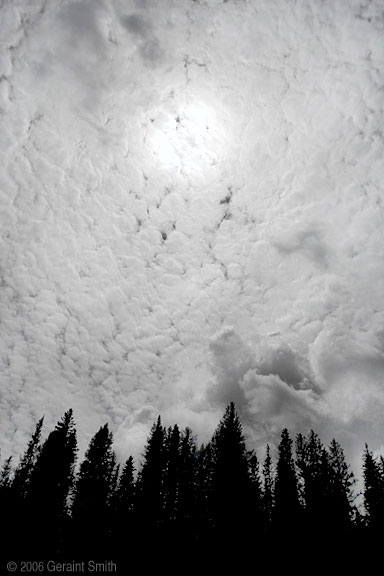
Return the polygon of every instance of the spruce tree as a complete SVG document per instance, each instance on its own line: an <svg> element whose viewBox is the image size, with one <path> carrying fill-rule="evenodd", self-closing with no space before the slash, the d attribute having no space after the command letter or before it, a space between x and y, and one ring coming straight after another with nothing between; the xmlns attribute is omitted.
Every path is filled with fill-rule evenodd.
<svg viewBox="0 0 384 576"><path fill-rule="evenodd" d="M299 434L296 441L296 462L299 473L299 488L304 507L304 516L306 524L306 529L318 533L322 533L326 526L329 514L330 470L328 455L318 435L312 429L306 439Z"/></svg>
<svg viewBox="0 0 384 576"><path fill-rule="evenodd" d="M129 518L133 514L135 499L135 477L134 479L135 469L132 455L130 456L125 463L118 481L117 492L119 510L124 514L124 518Z"/></svg>
<svg viewBox="0 0 384 576"><path fill-rule="evenodd" d="M6 493L2 508L2 516L8 527L3 543L4 547L8 552L10 557L16 557L20 552L20 548L24 548L24 543L28 542L29 536L27 527L30 521L30 515L26 501L30 478L38 455L41 448L40 443L41 431L43 423L43 417L37 424L31 439L14 472L13 478L10 486Z"/></svg>
<svg viewBox="0 0 384 576"><path fill-rule="evenodd" d="M247 453L248 461L249 492L248 496L249 516L249 524L247 536L249 540L261 535L265 526L265 516L263 508L263 495L258 458L255 451L252 450Z"/></svg>
<svg viewBox="0 0 384 576"><path fill-rule="evenodd" d="M179 492L180 472L181 461L180 460L180 443L181 441L179 428L177 424L173 427L168 429L165 439L165 459L164 482L163 488L164 498L164 518L168 525L167 529L172 531L175 527L175 523L177 516Z"/></svg>
<svg viewBox="0 0 384 576"><path fill-rule="evenodd" d="M157 420L153 425L144 452L142 466L138 476L137 485L137 507L138 529L142 534L146 534L148 540L160 547L161 543L162 534L160 530L164 523L164 477L166 464L165 441L165 431L159 415Z"/></svg>
<svg viewBox="0 0 384 576"><path fill-rule="evenodd" d="M330 469L329 498L330 521L334 532L344 532L351 530L354 511L353 503L354 499L353 488L355 484L355 477L345 459L344 452L340 444L334 438L330 444L328 451L328 461Z"/></svg>
<svg viewBox="0 0 384 576"><path fill-rule="evenodd" d="M112 545L113 556L120 561L120 568L126 554L127 545L134 547L136 545L135 538L135 469L132 456L130 456L125 463L117 482L117 485L111 500L112 514L111 518L112 526Z"/></svg>
<svg viewBox="0 0 384 576"><path fill-rule="evenodd" d="M371 532L377 534L381 533L384 528L384 479L381 466L373 456L373 454L369 449L366 443L363 458L364 493L364 503L366 514L366 518L368 526Z"/></svg>
<svg viewBox="0 0 384 576"><path fill-rule="evenodd" d="M271 529L272 523L273 512L274 504L274 485L271 453L269 444L267 444L265 457L263 467L263 487L262 498L263 512L265 527L267 531Z"/></svg>
<svg viewBox="0 0 384 576"><path fill-rule="evenodd" d="M202 444L197 452L196 469L196 539L200 547L202 547L204 554L204 548L210 543L214 536L214 531L213 492L214 484L213 480L214 476L214 458L213 451L210 441L206 444Z"/></svg>
<svg viewBox="0 0 384 576"><path fill-rule="evenodd" d="M274 490L275 501L273 522L275 528L279 533L284 535L287 540L294 535L299 528L300 514L300 510L296 472L292 451L292 441L286 428L282 430L280 442L278 448L278 458L276 468L276 474Z"/></svg>
<svg viewBox="0 0 384 576"><path fill-rule="evenodd" d="M42 417L37 423L34 432L22 457L16 469L12 485L12 489L17 497L24 499L27 493L30 479L33 469L41 448L40 443L44 417Z"/></svg>
<svg viewBox="0 0 384 576"><path fill-rule="evenodd" d="M108 424L104 424L98 431L91 440L80 467L76 483L72 507L73 534L75 538L73 544L73 553L78 556L87 554L91 557L105 557L110 542L111 522L111 503L115 478L116 464L115 454L113 450L113 434L109 430Z"/></svg>
<svg viewBox="0 0 384 576"><path fill-rule="evenodd" d="M11 473L12 471L12 462L13 458L14 457L10 456L5 460L0 472L0 487L3 492L4 493L8 493L12 483Z"/></svg>
<svg viewBox="0 0 384 576"><path fill-rule="evenodd" d="M74 481L74 470L77 453L77 441L72 409L69 409L57 424L55 428L48 436L38 454L30 475L27 489L26 502L29 519L26 524L29 549L35 556L39 553L43 556L53 558L63 552L69 512L68 500Z"/></svg>
<svg viewBox="0 0 384 576"><path fill-rule="evenodd" d="M232 538L234 540L240 537L239 530L235 528L240 526L244 528L250 524L250 511L249 504L251 485L249 475L249 464L242 426L232 401L227 407L223 416L211 440L211 445L213 456L212 499L212 506L213 520L219 540Z"/></svg>
<svg viewBox="0 0 384 576"><path fill-rule="evenodd" d="M178 525L182 531L190 537L193 537L196 527L197 509L197 454L196 443L191 429L188 427L181 433L180 452L179 483L178 490L177 517L178 521Z"/></svg>

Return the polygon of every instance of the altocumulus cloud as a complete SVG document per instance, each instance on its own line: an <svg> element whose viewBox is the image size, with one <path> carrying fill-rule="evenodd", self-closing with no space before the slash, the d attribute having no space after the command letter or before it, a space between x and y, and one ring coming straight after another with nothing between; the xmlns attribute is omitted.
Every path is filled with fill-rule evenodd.
<svg viewBox="0 0 384 576"><path fill-rule="evenodd" d="M384 428L384 315L382 299L384 279L383 209L380 195L383 176L383 16L381 2L331 2L182 0L144 1L70 0L66 3L18 0L2 2L0 70L1 141L0 208L1 431L4 452L21 452L37 418L44 412L50 427L68 406L73 406L79 425L81 449L99 424L110 420L121 456L140 451L153 418L161 412L166 422L192 426L202 441L208 439L226 402L236 400L251 442L258 446L277 437L282 426L306 430L311 426L344 442L351 454L358 454L364 440L379 448Z"/></svg>

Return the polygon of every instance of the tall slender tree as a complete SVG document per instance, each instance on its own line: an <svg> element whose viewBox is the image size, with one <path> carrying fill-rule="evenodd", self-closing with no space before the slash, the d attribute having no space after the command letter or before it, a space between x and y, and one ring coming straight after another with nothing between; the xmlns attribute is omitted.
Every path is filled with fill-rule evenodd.
<svg viewBox="0 0 384 576"><path fill-rule="evenodd" d="M165 439L165 459L164 482L164 516L167 523L167 530L174 530L176 527L175 523L177 516L179 494L180 472L181 461L180 456L180 446L181 440L179 428L177 424L173 427L168 429Z"/></svg>
<svg viewBox="0 0 384 576"><path fill-rule="evenodd" d="M328 452L329 454L328 461L330 469L329 488L329 502L328 511L329 513L328 524L332 524L333 532L350 531L352 527L352 520L355 512L353 503L355 498L353 490L356 481L354 475L346 461L343 449L337 441L333 439L330 444Z"/></svg>
<svg viewBox="0 0 384 576"><path fill-rule="evenodd" d="M119 563L121 570L125 565L128 569L128 564L125 560L127 546L134 548L136 547L135 526L135 494L136 490L135 481L135 468L133 458L131 455L126 461L124 465L111 499L111 506L112 510L111 519L112 524L111 541L111 547L112 557L119 559Z"/></svg>
<svg viewBox="0 0 384 576"><path fill-rule="evenodd" d="M364 503L366 514L366 518L368 526L372 532L379 533L384 529L384 477L382 471L381 466L366 444L363 456L364 495Z"/></svg>
<svg viewBox="0 0 384 576"><path fill-rule="evenodd" d="M138 476L137 485L137 495L138 529L148 537L157 542L160 547L161 533L159 529L164 524L164 479L166 464L165 439L166 433L159 416L157 420L153 425L145 447L143 463Z"/></svg>
<svg viewBox="0 0 384 576"><path fill-rule="evenodd" d="M197 452L196 471L196 483L197 487L196 500L197 525L196 538L200 545L209 541L212 536L214 523L213 512L213 492L214 460L211 442L206 444L202 444L200 448Z"/></svg>
<svg viewBox="0 0 384 576"><path fill-rule="evenodd" d="M53 557L59 555L63 552L64 540L68 523L69 503L68 499L74 482L74 470L77 454L77 442L75 426L73 418L73 412L70 408L64 415L42 445L30 474L26 497L29 520L27 524L27 535L31 553Z"/></svg>
<svg viewBox="0 0 384 576"><path fill-rule="evenodd" d="M33 434L24 453L21 458L19 463L16 469L12 485L12 488L15 494L22 499L24 499L27 493L31 474L41 449L40 440L41 442L41 434L44 420L43 416L37 423Z"/></svg>
<svg viewBox="0 0 384 576"><path fill-rule="evenodd" d="M219 540L225 538L240 539L240 532L236 527L244 526L249 524L250 509L248 504L250 499L251 485L249 474L249 461L242 426L233 401L227 407L223 416L212 438L211 443L213 454L213 466L212 505L213 519Z"/></svg>
<svg viewBox="0 0 384 576"><path fill-rule="evenodd" d="M328 454L318 436L312 429L307 438L298 435L296 442L297 467L299 471L299 484L304 506L304 516L306 523L307 529L317 533L322 533L325 528L329 512L330 476L330 468Z"/></svg>
<svg viewBox="0 0 384 576"><path fill-rule="evenodd" d="M271 529L272 523L273 512L274 506L274 483L272 465L272 460L270 448L269 444L267 444L265 457L263 467L263 494L262 498L263 506L263 511L265 528L267 531Z"/></svg>
<svg viewBox="0 0 384 576"><path fill-rule="evenodd" d="M91 440L80 467L77 479L72 506L72 516L74 541L72 545L74 555L79 556L87 554L93 557L105 556L110 542L111 522L111 502L114 486L116 463L116 459L113 447L113 435L106 423L98 431Z"/></svg>
<svg viewBox="0 0 384 576"><path fill-rule="evenodd" d="M274 515L274 526L277 531L285 534L286 538L290 535L292 536L298 528L300 517L300 506L299 502L297 480L295 466L292 450L292 441L289 434L288 429L284 428L281 434L281 439L278 448L278 459L276 469L276 473L274 491L275 500Z"/></svg>
<svg viewBox="0 0 384 576"><path fill-rule="evenodd" d="M196 509L197 505L197 451L195 439L191 430L188 426L181 434L180 449L180 458L179 479L177 512L178 524L182 532L186 533L190 538L194 538L196 527L197 513Z"/></svg>

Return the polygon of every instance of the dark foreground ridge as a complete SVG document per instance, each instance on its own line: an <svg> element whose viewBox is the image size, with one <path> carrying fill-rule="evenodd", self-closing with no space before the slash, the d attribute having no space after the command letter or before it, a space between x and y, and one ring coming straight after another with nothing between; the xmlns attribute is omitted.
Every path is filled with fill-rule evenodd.
<svg viewBox="0 0 384 576"><path fill-rule="evenodd" d="M3 528L1 574L56 573L100 574L133 573L133 565L138 561L142 569L150 567L179 567L179 572L190 566L208 562L208 555L216 569L220 561L237 565L254 557L254 562L268 561L270 567L298 568L298 558L304 569L310 561L312 566L338 552L341 559L354 557L354 547L358 545L359 557L367 550L378 551L384 532L384 458L375 459L367 445L363 455L364 509L360 512L355 504L354 477L345 459L342 446L334 439L327 448L312 429L306 437L299 433L293 442L287 429L282 431L276 457L272 458L269 445L261 466L254 450L247 450L241 424L234 404L230 402L209 443L198 448L195 437L189 427L181 432L177 424L167 429L162 425L160 415L153 425L145 447L141 466L137 471L131 456L122 467L117 462L113 447L113 436L106 424L99 429L90 442L84 459L76 470L77 442L72 410L67 411L45 441L41 441L43 418L38 423L29 443L16 468L11 457L3 463L0 478L0 509Z"/></svg>

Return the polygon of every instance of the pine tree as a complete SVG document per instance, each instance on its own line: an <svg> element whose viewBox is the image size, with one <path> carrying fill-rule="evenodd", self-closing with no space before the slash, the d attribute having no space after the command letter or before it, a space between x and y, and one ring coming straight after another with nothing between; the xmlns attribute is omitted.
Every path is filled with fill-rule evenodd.
<svg viewBox="0 0 384 576"><path fill-rule="evenodd" d="M328 454L323 445L318 435L311 429L307 439L298 434L296 442L296 453L297 457L296 462L299 472L299 484L301 496L304 506L304 514L307 530L318 533L322 533L329 520L330 509L329 505L330 477L330 468Z"/></svg>
<svg viewBox="0 0 384 576"><path fill-rule="evenodd" d="M91 440L83 461L80 466L75 489L72 507L73 529L75 540L73 545L75 554L80 555L88 554L92 557L104 557L107 552L110 541L111 521L111 502L115 480L116 464L116 458L113 449L113 434L109 430L108 424L104 424L98 431ZM78 542L79 547L75 546Z"/></svg>
<svg viewBox="0 0 384 576"><path fill-rule="evenodd" d="M19 551L24 542L28 541L28 532L25 528L28 526L30 515L26 504L26 500L31 474L40 450L40 439L43 422L43 417L38 423L30 441L14 472L13 479L9 488L6 492L6 498L4 498L2 508L2 516L8 527L3 543L4 547L8 552L10 557L15 557Z"/></svg>
<svg viewBox="0 0 384 576"><path fill-rule="evenodd" d="M212 438L211 443L213 455L213 467L212 504L213 520L219 540L232 537L233 540L240 537L239 531L234 530L234 526L248 526L250 518L249 502L251 485L249 475L249 464L242 427L233 401L227 407L223 416Z"/></svg>
<svg viewBox="0 0 384 576"><path fill-rule="evenodd" d="M172 428L170 427L167 432L164 445L165 451L165 459L164 482L163 488L164 496L164 517L168 525L168 529L173 529L177 517L179 491L180 471L181 462L180 459L180 444L181 440L178 426L176 425Z"/></svg>
<svg viewBox="0 0 384 576"><path fill-rule="evenodd" d="M135 500L135 478L134 480L135 469L132 455L126 461L118 481L117 493L119 509L124 513L124 517L128 518L133 513Z"/></svg>
<svg viewBox="0 0 384 576"><path fill-rule="evenodd" d="M278 447L278 457L274 490L275 499L274 516L274 526L279 533L283 533L287 539L295 533L299 526L300 512L296 472L292 451L292 441L288 431L285 427L281 434L281 440Z"/></svg>
<svg viewBox="0 0 384 576"><path fill-rule="evenodd" d="M53 431L49 434L37 456L36 461L30 474L26 497L26 502L29 519L27 537L31 550L35 555L39 550L41 554L51 558L60 554L63 548L68 519L68 500L74 479L74 470L77 453L77 441L72 409L66 412ZM38 426L38 438L40 434Z"/></svg>
<svg viewBox="0 0 384 576"><path fill-rule="evenodd" d="M131 455L124 464L121 474L118 479L116 488L111 501L112 514L111 518L112 536L112 549L114 558L119 559L120 568L122 568L122 563L126 554L127 542L132 547L136 546L135 537L135 493L136 489L135 484L135 466Z"/></svg>
<svg viewBox="0 0 384 576"><path fill-rule="evenodd" d="M364 504L366 512L366 517L368 526L372 532L381 533L384 527L384 480L381 466L373 456L373 453L369 449L366 443L363 458L364 492Z"/></svg>
<svg viewBox="0 0 384 576"><path fill-rule="evenodd" d="M334 438L330 444L328 452L329 454L328 461L330 469L329 500L330 519L334 532L344 532L351 529L354 510L353 503L354 499L353 488L355 481L354 475L349 466L345 460L344 452L340 444Z"/></svg>
<svg viewBox="0 0 384 576"><path fill-rule="evenodd" d="M270 447L267 443L265 459L263 466L263 493L262 491L263 512L266 531L271 528L272 522L274 503L274 484L272 466L272 461Z"/></svg>
<svg viewBox="0 0 384 576"><path fill-rule="evenodd" d="M166 462L165 445L165 431L162 425L160 415L157 420L153 425L144 451L144 458L141 469L138 476L137 487L137 495L138 529L154 542L158 539L158 544L160 547L160 539L161 534L159 528L164 524L164 478Z"/></svg>
<svg viewBox="0 0 384 576"><path fill-rule="evenodd" d="M0 487L4 493L8 493L12 483L11 475L12 469L12 463L13 457L9 456L5 461L2 468L0 472Z"/></svg>
<svg viewBox="0 0 384 576"><path fill-rule="evenodd" d="M203 443L197 453L196 472L196 505L197 527L196 536L199 543L201 545L209 541L212 536L213 528L213 489L214 461L212 445L208 442L205 446Z"/></svg>
<svg viewBox="0 0 384 576"><path fill-rule="evenodd" d="M28 487L33 468L35 464L41 449L40 442L44 418L43 416L37 423L31 439L29 442L26 450L21 458L19 463L15 471L12 487L14 493L22 499L25 498L28 491Z"/></svg>
<svg viewBox="0 0 384 576"><path fill-rule="evenodd" d="M248 538L252 539L256 536L260 535L263 531L265 523L265 517L263 507L263 494L258 459L255 451L252 450L247 453L248 461L249 492L248 496L249 516L249 525Z"/></svg>
<svg viewBox="0 0 384 576"><path fill-rule="evenodd" d="M178 490L178 502L177 511L178 525L182 531L192 537L195 530L197 498L197 454L196 443L191 429L187 427L181 434L180 451L179 485Z"/></svg>

